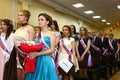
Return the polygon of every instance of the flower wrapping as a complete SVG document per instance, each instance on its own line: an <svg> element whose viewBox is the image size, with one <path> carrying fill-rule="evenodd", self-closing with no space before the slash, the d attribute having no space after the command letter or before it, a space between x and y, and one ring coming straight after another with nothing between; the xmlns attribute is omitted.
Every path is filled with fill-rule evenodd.
<svg viewBox="0 0 120 80"><path fill-rule="evenodd" d="M26 53L29 54L31 52L36 52L40 51L43 47L43 44L31 44L25 43L21 43L20 46L21 50ZM31 59L28 57L26 57L24 62L26 63L24 65L25 73L31 72L35 72L36 64L36 59Z"/></svg>

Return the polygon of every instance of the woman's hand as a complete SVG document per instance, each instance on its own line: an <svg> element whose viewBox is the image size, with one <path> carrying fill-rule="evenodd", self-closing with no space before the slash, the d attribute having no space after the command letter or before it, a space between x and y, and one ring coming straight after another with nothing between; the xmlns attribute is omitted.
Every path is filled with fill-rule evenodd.
<svg viewBox="0 0 120 80"><path fill-rule="evenodd" d="M38 52L32 52L28 54L28 57L31 59L33 59L37 57L38 56Z"/></svg>
<svg viewBox="0 0 120 80"><path fill-rule="evenodd" d="M85 60L84 59L84 55L81 56L81 61Z"/></svg>
<svg viewBox="0 0 120 80"><path fill-rule="evenodd" d="M78 61L80 61L80 56L77 56Z"/></svg>

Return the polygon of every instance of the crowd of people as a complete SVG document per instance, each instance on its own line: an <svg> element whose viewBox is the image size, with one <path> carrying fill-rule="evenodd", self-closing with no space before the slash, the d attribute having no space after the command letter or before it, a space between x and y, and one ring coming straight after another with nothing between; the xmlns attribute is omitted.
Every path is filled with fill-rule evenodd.
<svg viewBox="0 0 120 80"><path fill-rule="evenodd" d="M120 45L119 40L115 40L114 38L114 34L110 33L106 38L104 30L100 30L98 34L98 30L92 30L90 33L85 26L80 27L78 34L76 31L76 26L72 25L65 25L62 27L62 31L59 31L59 26L56 20L52 20L52 17L46 13L40 13L38 16L38 26L34 28L28 23L29 19L31 15L29 11L27 10L21 10L18 14L18 21L21 25L20 27L15 30L15 32L13 32L13 27L14 27L11 20L7 19L2 19L0 22L0 66L0 80L77 80L81 79L81 80L85 79L86 80L100 80L102 77L107 79L107 75L113 76L113 70L114 72L118 70L120 65L119 62L119 49ZM43 47L40 50L36 51L32 51L28 53L24 52L21 47L21 43L23 43L33 45L39 44ZM28 61L28 57L31 64L32 62L32 65L27 65L30 66L35 66L31 68L33 69L27 69L25 65ZM96 69L96 78L93 77L92 72L91 73L89 69ZM31 71L26 71L26 69Z"/></svg>

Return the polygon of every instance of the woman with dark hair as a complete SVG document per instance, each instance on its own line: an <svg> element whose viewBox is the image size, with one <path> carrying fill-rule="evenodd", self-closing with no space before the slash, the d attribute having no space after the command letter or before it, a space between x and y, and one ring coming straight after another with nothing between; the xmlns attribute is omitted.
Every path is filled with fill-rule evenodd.
<svg viewBox="0 0 120 80"><path fill-rule="evenodd" d="M9 60L10 54L13 48L14 44L14 40L12 32L13 28L12 22L8 19L4 19L1 21L1 25L2 33L0 35L0 60L1 58L0 63L0 80L3 80L4 67L5 63Z"/></svg>
<svg viewBox="0 0 120 80"><path fill-rule="evenodd" d="M35 28L35 38L39 36L38 35L40 31L40 27L38 26L36 27Z"/></svg>
<svg viewBox="0 0 120 80"><path fill-rule="evenodd" d="M51 27L50 25L52 31L56 36L56 46L54 54L52 55L56 64L57 61L58 55L59 44L58 46L59 42L59 41L61 37L61 35L59 31L59 27L57 21L53 20L52 23Z"/></svg>
<svg viewBox="0 0 120 80"><path fill-rule="evenodd" d="M89 61L88 62L88 58L91 57L90 48L91 42L91 38L89 38L88 33L88 32L87 28L83 27L80 27L79 34L80 32L79 36L80 34L80 38L77 40L76 45L76 51L79 64L79 66L80 70L79 68L80 76L84 77L82 78L87 78L87 68L89 65L89 68L92 64L91 60Z"/></svg>
<svg viewBox="0 0 120 80"><path fill-rule="evenodd" d="M72 37L76 40L74 41L78 40L78 35L77 34L75 25L70 25Z"/></svg>
<svg viewBox="0 0 120 80"><path fill-rule="evenodd" d="M54 34L52 34L54 33L48 30L48 25L49 27L52 23L52 19L49 15L45 13L42 13L38 15L38 20L39 26L41 30L38 37L35 42L38 43L39 43L39 42L43 44L44 46L40 52L33 52L28 55L28 57L32 59L36 58L37 62L36 60L36 68L35 72L30 72L26 74L25 79L26 80L58 80L58 78L55 65L53 60L51 56L51 55L54 51L55 47L55 43L56 39Z"/></svg>

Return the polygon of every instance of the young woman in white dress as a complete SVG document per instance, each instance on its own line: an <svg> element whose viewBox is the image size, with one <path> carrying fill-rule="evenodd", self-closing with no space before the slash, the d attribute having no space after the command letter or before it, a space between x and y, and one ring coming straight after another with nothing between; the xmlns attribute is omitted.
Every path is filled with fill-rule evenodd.
<svg viewBox="0 0 120 80"><path fill-rule="evenodd" d="M75 41L73 37L72 39L70 26L66 25L65 26L64 25L62 29L63 31L62 39L60 41L60 46L58 59L58 63L64 59L69 59L72 63L73 61L73 63L76 68L76 62L75 49L75 44L74 46ZM63 79L65 80L67 78L69 80L73 80L72 75L68 73L68 74L63 75Z"/></svg>
<svg viewBox="0 0 120 80"><path fill-rule="evenodd" d="M12 31L13 31L13 27L12 22L8 19L3 19L1 23L1 28L2 32L0 34L0 80L3 80L4 67L7 61L9 60L10 54L13 48L14 44L14 39Z"/></svg>

